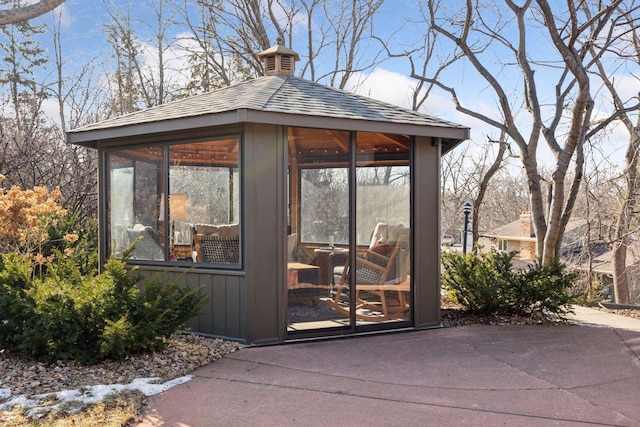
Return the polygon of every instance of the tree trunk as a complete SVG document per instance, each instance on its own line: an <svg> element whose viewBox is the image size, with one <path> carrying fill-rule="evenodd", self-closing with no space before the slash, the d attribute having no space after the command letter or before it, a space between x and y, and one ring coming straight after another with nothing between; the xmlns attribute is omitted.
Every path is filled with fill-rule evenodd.
<svg viewBox="0 0 640 427"><path fill-rule="evenodd" d="M39 2L28 6L4 10L0 10L0 25L13 24L29 20L52 10L64 2L66 0L40 0Z"/></svg>
<svg viewBox="0 0 640 427"><path fill-rule="evenodd" d="M480 183L477 197L474 200L472 214L472 247L473 253L477 253L477 248L476 244L479 238L479 226L480 208L484 199L489 183L492 178L499 169L503 161L507 146L506 140L506 135L504 131L502 131L500 136L499 145L499 150L493 163L483 177Z"/></svg>
<svg viewBox="0 0 640 427"><path fill-rule="evenodd" d="M636 126L632 131L628 148L625 156L626 162L626 170L627 186L624 199L617 217L612 256L615 302L624 304L629 303L629 289L626 271L626 258L627 248L630 240L629 236L631 219L633 218L637 205L637 198L640 191L640 178L638 174L640 142L640 127Z"/></svg>
<svg viewBox="0 0 640 427"><path fill-rule="evenodd" d="M614 242L612 256L614 288L614 298L616 303L623 304L629 304L629 291L626 270L626 259L627 245L623 238L623 240Z"/></svg>

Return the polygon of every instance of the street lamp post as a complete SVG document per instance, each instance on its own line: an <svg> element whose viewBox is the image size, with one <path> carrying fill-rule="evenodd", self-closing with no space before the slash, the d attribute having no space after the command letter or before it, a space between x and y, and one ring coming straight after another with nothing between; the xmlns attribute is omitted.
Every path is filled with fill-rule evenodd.
<svg viewBox="0 0 640 427"><path fill-rule="evenodd" d="M472 206L471 204L468 200L463 206L462 211L464 213L464 217L463 240L463 254L467 254L467 237L468 231L469 215L472 211Z"/></svg>

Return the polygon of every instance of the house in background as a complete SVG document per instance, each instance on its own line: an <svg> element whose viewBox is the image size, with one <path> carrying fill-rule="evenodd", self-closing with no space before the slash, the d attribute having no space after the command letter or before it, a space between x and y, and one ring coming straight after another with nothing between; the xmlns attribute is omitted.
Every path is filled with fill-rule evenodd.
<svg viewBox="0 0 640 427"><path fill-rule="evenodd" d="M535 260L537 251L537 241L530 212L523 212L520 216L518 220L514 221L487 233L483 233L481 236L490 240L493 248L499 251L508 252L516 251L518 259L523 261L528 260ZM566 255L583 246L587 228L587 221L583 219L571 219L567 225L563 239L561 254Z"/></svg>
<svg viewBox="0 0 640 427"><path fill-rule="evenodd" d="M579 218L570 220L565 231L561 248L561 259L572 270L583 274L591 272L593 281L599 283L608 299L613 299L613 282L612 249L610 244L602 241L588 242L586 239L588 235L588 227L587 220ZM483 233L484 237L490 239L492 249L508 252L516 251L517 268L525 268L533 262L536 258L537 243L530 213L525 211L517 220L496 229L489 233ZM630 249L627 253L627 275L631 304L640 304L640 264L635 254Z"/></svg>
<svg viewBox="0 0 640 427"><path fill-rule="evenodd" d="M447 121L294 77L296 53L279 44L260 54L266 75L253 80L68 131L68 142L97 149L99 161L99 222L101 263L138 241L131 264L148 277L156 274L187 287L199 288L210 297L201 314L188 323L192 331L253 344L272 344L300 338L346 335L440 325L440 157L469 136L469 129Z"/></svg>
<svg viewBox="0 0 640 427"><path fill-rule="evenodd" d="M613 288L613 271L612 256L613 252L610 244L602 241L591 243L590 253L584 251L565 257L567 264L579 272L584 273L591 272L594 283L599 283L602 288L602 291L610 301L616 303ZM640 305L640 265L637 254L632 250L628 250L626 256L627 267L626 272L630 303L634 305Z"/></svg>

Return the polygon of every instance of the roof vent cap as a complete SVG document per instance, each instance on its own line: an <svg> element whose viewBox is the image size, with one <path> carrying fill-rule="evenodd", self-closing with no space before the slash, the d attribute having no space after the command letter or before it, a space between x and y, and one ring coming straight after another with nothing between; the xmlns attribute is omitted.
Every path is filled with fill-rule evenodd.
<svg viewBox="0 0 640 427"><path fill-rule="evenodd" d="M295 69L295 62L300 59L298 54L285 46L282 38L278 37L275 45L257 55L262 62L265 76L278 75L276 74L287 75L294 75Z"/></svg>

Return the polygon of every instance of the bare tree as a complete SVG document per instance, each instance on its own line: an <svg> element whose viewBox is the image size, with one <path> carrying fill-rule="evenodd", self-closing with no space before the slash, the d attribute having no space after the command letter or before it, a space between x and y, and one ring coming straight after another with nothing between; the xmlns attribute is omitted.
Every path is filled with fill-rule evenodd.
<svg viewBox="0 0 640 427"><path fill-rule="evenodd" d="M429 24L432 28L451 42L464 56L487 86L485 92L493 95L499 111L494 116L465 105L460 99L454 87L438 80L414 73L412 77L435 84L449 93L457 109L504 132L517 147L525 170L539 256L545 265L559 254L563 233L572 211L579 190L583 167L583 147L594 107L588 70L592 41L599 38L622 0L615 1L608 5L585 3L578 10L571 1L564 10L554 3L555 10L546 0L524 0L520 6L514 0L504 0L504 6L499 2L492 7L471 0L467 0L461 16L443 13L442 4L429 0L428 5ZM549 180L551 196L546 210L538 157L538 148L541 138L553 154L555 163ZM527 47L534 31L541 31L540 37L551 41L540 58L536 58L533 50ZM551 78L555 78L555 98L551 107L545 105L545 96L539 85L541 78L548 87ZM508 77L510 71L521 77L515 85ZM528 122L525 127L522 122L525 112ZM496 56L501 61L498 67L494 66ZM569 168L573 164L573 174L568 174Z"/></svg>
<svg viewBox="0 0 640 427"><path fill-rule="evenodd" d="M604 284L595 272L599 266L595 259L609 250L613 241L615 209L623 191L622 178L618 165L606 158L602 158L597 145L590 141L585 150L585 173L582 183L581 197L579 197L574 208L574 215L586 220L584 233L582 235L582 245L563 259L580 273L576 290L581 290L590 301L598 298L598 293Z"/></svg>
<svg viewBox="0 0 640 427"><path fill-rule="evenodd" d="M40 0L39 2L25 6L17 7L10 9L6 9L0 10L0 25L14 24L32 19L48 12L54 9L66 0Z"/></svg>
<svg viewBox="0 0 640 427"><path fill-rule="evenodd" d="M288 5L272 0L264 2L256 0L230 0L222 3L217 0L198 0L198 4L206 9L208 17L215 22L214 33L220 39L222 50L215 53L231 58L237 58L245 64L252 70L251 75L256 76L262 74L262 65L257 56L260 52L269 48L277 37L284 37L286 29L291 35L292 20L296 10L296 2L292 2ZM281 23L274 11L277 7L285 21ZM273 35L269 37L269 29Z"/></svg>
<svg viewBox="0 0 640 427"><path fill-rule="evenodd" d="M66 209L82 218L93 216L97 213L97 154L94 149L65 143L65 133L68 128L67 122L73 127L88 123L104 117L96 117L91 113L107 110L101 107L103 98L94 79L96 59L87 61L78 71L74 70L72 75L66 75L67 65L61 41L61 27L62 11L54 16L52 31L53 35L56 73L56 80L49 90L58 102L59 121L60 125L51 134L56 137L49 142L57 146L56 154L54 158L56 163L61 164L58 180L63 197L62 202Z"/></svg>
<svg viewBox="0 0 640 427"><path fill-rule="evenodd" d="M34 75L48 60L44 50L36 40L36 36L44 31L43 27L33 25L28 22L21 22L17 24L0 27L0 48L5 66L0 72L0 84L4 90L4 109L0 122L0 172L7 177L6 185L18 185L23 188L30 188L36 185L44 185L41 181L46 174L49 157L42 145L46 142L48 131L42 111L42 105L47 95L42 84L37 82Z"/></svg>
<svg viewBox="0 0 640 427"><path fill-rule="evenodd" d="M144 89L140 85L142 78L142 67L140 63L140 43L132 27L132 20L130 11L110 11L111 21L103 27L107 37L107 41L112 48L115 61L115 69L111 81L114 86L111 91L112 95L111 109L117 116L141 109L144 104L145 96L141 93Z"/></svg>
<svg viewBox="0 0 640 427"><path fill-rule="evenodd" d="M344 89L354 73L367 70L378 62L375 54L371 61L362 52L365 51L364 40L366 36L366 31L371 30L373 18L384 0L351 0L351 2L340 2L340 8L332 9L337 5L332 2L325 2L324 7L325 17L331 28L335 47L335 52L333 68L329 73L331 86Z"/></svg>
<svg viewBox="0 0 640 427"><path fill-rule="evenodd" d="M340 88L346 88L356 73L368 70L380 62L382 49L374 36L374 18L384 0L352 0L345 2L337 0L295 0L286 2L279 0L231 0L223 2L219 0L197 0L198 13L189 13L188 2L181 2L185 23L196 43L191 52L195 71L192 75L195 81L200 77L205 85L213 75L216 85L227 85L237 81L262 75L262 64L256 54L271 47L278 38L301 55L301 64L297 67L299 75L307 75L310 80L323 81ZM306 31L306 37L294 38L294 34ZM202 70L214 70L209 76Z"/></svg>
<svg viewBox="0 0 640 427"><path fill-rule="evenodd" d="M485 164L487 160L488 149L484 151L485 155L482 159L482 163L477 163L482 170L480 173L481 179L478 185L478 189L472 205L472 245L474 252L477 250L475 245L478 241L480 232L479 230L480 222L480 212L491 180L503 164L505 153L507 153L508 143L505 139L505 133L501 132L500 140L495 141L489 140L490 143L497 143L499 148L491 165L486 169Z"/></svg>
<svg viewBox="0 0 640 427"><path fill-rule="evenodd" d="M478 242L481 232L492 230L518 218L520 213L527 209L528 202L522 175L518 174L516 169L505 168L511 155L508 144L503 140L493 141L489 138L485 147L468 144L449 153L442 158L441 187L442 212L441 217L442 233L456 235L460 229L461 210L464 203L471 200L474 208L471 228L474 244Z"/></svg>
<svg viewBox="0 0 640 427"><path fill-rule="evenodd" d="M256 75L255 66L246 64L241 56L233 52L228 45L225 26L221 20L224 14L222 0L196 0L196 13L190 13L189 0L184 0L184 3L177 3L173 5L182 16L182 21L177 24L186 26L187 31L183 38L190 68L187 72L187 84L180 96L186 96L210 91L217 88L228 86L235 82L243 81Z"/></svg>
<svg viewBox="0 0 640 427"><path fill-rule="evenodd" d="M640 39L637 32L639 19L638 14L639 6L633 3L620 5L620 14L612 21L607 34L600 40L596 41L590 50L595 64L595 72L602 81L612 99L614 113L610 115L608 119L599 123L591 133L607 125L609 121L615 120L621 122L629 135L629 141L625 156L625 167L623 174L625 181L624 191L617 216L613 245L612 259L614 283L614 295L617 303L629 303L630 298L627 270L627 250L630 245L633 228L632 224L637 224L638 219L637 215L638 199L640 195L640 116L637 112L640 106L638 94L628 99L624 99L616 86L612 71L606 68L604 54L597 51L595 44L608 46L614 56L624 64L629 60L636 63L640 60ZM620 62L613 62L616 66L620 67ZM635 112L635 119L631 114Z"/></svg>
<svg viewBox="0 0 640 427"><path fill-rule="evenodd" d="M136 20L130 9L108 9L110 22L104 26L104 30L116 61L116 68L111 79L114 85L114 93L113 106L118 115L137 110L141 108L149 108L170 101L178 90L177 83L170 75L166 55L172 48L167 36L168 29L175 24L171 13L167 16L167 5L166 0L154 0L148 3L151 7L150 13L144 13L144 19ZM141 34L146 26L148 30L149 38L143 41ZM146 7L146 5L138 5L138 7Z"/></svg>
<svg viewBox="0 0 640 427"><path fill-rule="evenodd" d="M152 34L152 49L154 50L156 63L151 67L147 67L146 73L140 73L142 77L141 86L148 89L144 91L147 107L163 104L171 99L171 86L170 79L168 75L168 66L166 58L166 53L171 49L171 45L167 43L167 32L170 28L174 17L166 15L166 0L153 0L150 2L153 9L151 14L156 19L154 23L148 23L147 26Z"/></svg>

